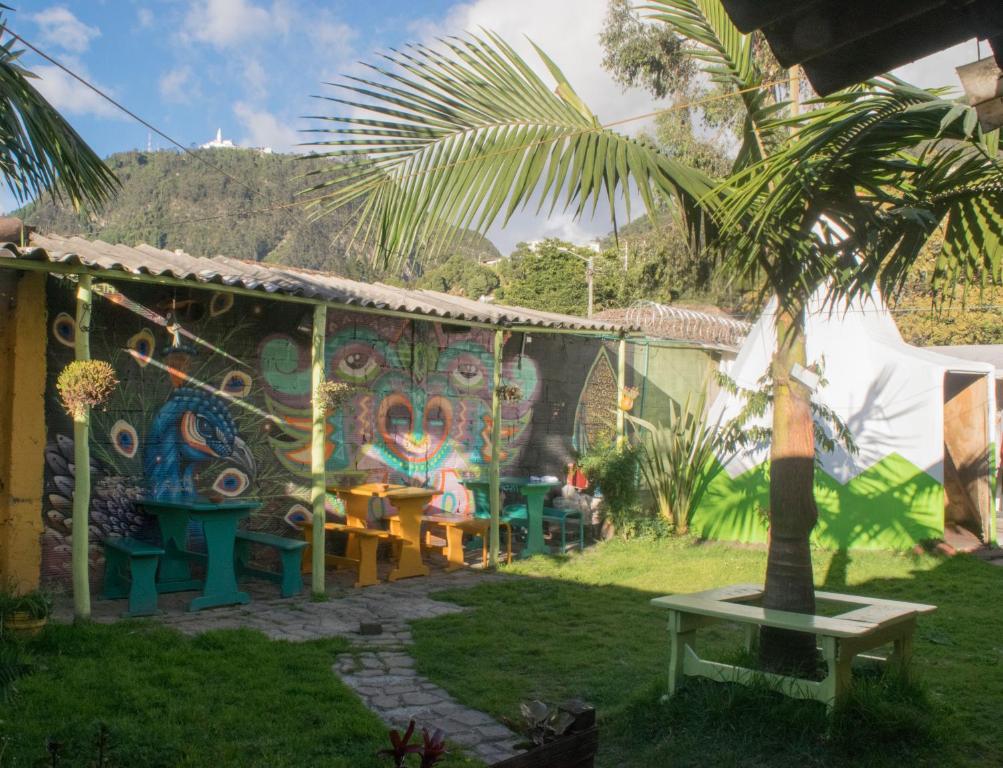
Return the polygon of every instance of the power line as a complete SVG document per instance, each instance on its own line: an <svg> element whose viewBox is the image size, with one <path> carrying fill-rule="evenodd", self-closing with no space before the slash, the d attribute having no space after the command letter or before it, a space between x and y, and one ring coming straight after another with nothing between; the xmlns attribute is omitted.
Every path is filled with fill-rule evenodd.
<svg viewBox="0 0 1003 768"><path fill-rule="evenodd" d="M210 162L122 104L111 96L6 26L5 31L13 38L19 41L29 49L68 75L125 114L202 164L219 173L257 196L261 196L260 190L234 176L221 167ZM285 207L295 207L293 204Z"/></svg>

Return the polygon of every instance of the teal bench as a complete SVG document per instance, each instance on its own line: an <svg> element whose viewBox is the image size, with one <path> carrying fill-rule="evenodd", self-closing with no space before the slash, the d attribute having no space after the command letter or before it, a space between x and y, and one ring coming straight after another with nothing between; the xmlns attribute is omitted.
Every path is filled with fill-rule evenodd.
<svg viewBox="0 0 1003 768"><path fill-rule="evenodd" d="M107 599L117 599L128 598L128 609L123 615L129 617L153 615L157 613L157 597L156 574L160 559L165 553L161 547L131 538L111 537L104 541L105 565L103 597Z"/></svg>
<svg viewBox="0 0 1003 768"><path fill-rule="evenodd" d="M300 594L303 588L302 575L302 553L308 542L301 540L288 538L260 532L238 530L236 534L235 551L237 576L252 576L279 583L281 597L290 597ZM250 544L268 547L276 551L279 556L281 573L276 573L263 569L256 568L250 565Z"/></svg>
<svg viewBox="0 0 1003 768"><path fill-rule="evenodd" d="M555 523L559 525L561 542L561 550L562 555L566 551L567 535L567 524L569 518L577 518L579 531L578 536L578 546L579 550L584 550L585 532L585 515L581 510L575 509L567 509L563 510L550 507L543 507L543 521L546 523Z"/></svg>

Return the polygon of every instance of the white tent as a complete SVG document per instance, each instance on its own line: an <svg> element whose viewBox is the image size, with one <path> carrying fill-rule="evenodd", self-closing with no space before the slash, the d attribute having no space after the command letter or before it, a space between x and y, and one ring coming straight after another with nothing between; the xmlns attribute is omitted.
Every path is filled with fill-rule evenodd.
<svg viewBox="0 0 1003 768"><path fill-rule="evenodd" d="M821 454L816 481L820 515L816 538L828 547L910 547L919 541L943 537L946 527L963 527L984 541L996 540L991 474L994 449L994 366L944 355L905 344L878 293L831 310L820 291L811 303L806 325L808 363L821 363L824 382L816 391L815 399L831 408L849 428L859 451L853 456L840 446L832 454ZM765 446L741 454L716 474L693 520L694 530L709 537L752 541L765 539L765 517L768 504L768 451ZM775 348L774 303L754 326L728 373L741 389L758 390ZM723 392L711 407L712 416L734 417L744 401Z"/></svg>

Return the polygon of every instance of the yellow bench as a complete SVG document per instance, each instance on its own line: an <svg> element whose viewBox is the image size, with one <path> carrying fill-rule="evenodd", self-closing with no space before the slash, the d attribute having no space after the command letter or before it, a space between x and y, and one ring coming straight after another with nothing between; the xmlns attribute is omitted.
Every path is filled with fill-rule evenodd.
<svg viewBox="0 0 1003 768"><path fill-rule="evenodd" d="M652 599L652 605L669 610L670 654L667 695L671 696L682 686L685 676L699 676L722 682L748 684L761 680L774 684L781 692L793 698L813 699L825 703L830 710L844 697L851 683L851 665L855 656L890 642L894 648L891 660L904 668L910 657L917 616L935 611L937 606L818 591L814 594L817 601L850 604L854 609L833 617L801 614L749 605L762 597L763 587L759 585L736 585L688 595L671 595ZM701 659L696 652L696 630L722 622L740 623L746 626L746 646L751 649L759 627L764 626L813 634L819 638L828 673L824 679L818 681L771 673Z"/></svg>
<svg viewBox="0 0 1003 768"><path fill-rule="evenodd" d="M482 549L483 564L488 562L488 538L490 530L490 520L485 518L476 518L457 515L440 514L424 515L423 522L427 525L442 527L446 540L440 545L433 542L431 530L425 532L424 543L425 549L438 549L443 551L447 560L446 572L450 572L466 566L464 558L463 539L464 534L477 535L481 536L483 544ZM502 521L499 526L507 529L507 562L512 563L512 529L509 523Z"/></svg>
<svg viewBox="0 0 1003 768"><path fill-rule="evenodd" d="M343 532L348 534L349 538L346 555L340 556L325 553L325 565L338 569L345 568L355 569L357 573L356 587L364 587L380 583L377 570L377 549L380 541L386 541L396 548L402 541L399 537L385 531L352 526L328 521L325 525L325 532ZM299 526L307 546L303 555L303 573L312 573L313 523L304 523Z"/></svg>

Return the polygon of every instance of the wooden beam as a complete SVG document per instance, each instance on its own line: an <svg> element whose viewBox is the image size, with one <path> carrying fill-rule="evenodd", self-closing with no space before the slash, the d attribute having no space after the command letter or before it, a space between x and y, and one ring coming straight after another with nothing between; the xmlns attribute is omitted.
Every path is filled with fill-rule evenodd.
<svg viewBox="0 0 1003 768"><path fill-rule="evenodd" d="M311 452L311 474L312 478L311 499L313 521L326 522L326 436L325 431L326 413L317 395L321 385L325 380L325 353L327 310L325 304L317 304L314 310L311 355L312 374L311 379L312 423ZM325 525L312 525L312 593L318 597L325 593Z"/></svg>
<svg viewBox="0 0 1003 768"><path fill-rule="evenodd" d="M83 412L74 415L74 460L75 464L72 518L72 538L71 557L74 615L77 620L90 619L91 609L89 578L89 506L91 490L89 440L90 411L87 407ZM75 359L79 361L90 360L89 338L92 310L92 279L90 275L80 275L77 294L75 340Z"/></svg>
<svg viewBox="0 0 1003 768"><path fill-rule="evenodd" d="M623 396L626 384L626 356L627 352L626 339L621 337L618 343L617 391L615 407L617 416L616 421L616 429L618 445L623 446L626 438L625 431L625 412L620 406L620 402Z"/></svg>
<svg viewBox="0 0 1003 768"><path fill-rule="evenodd" d="M501 442L501 398L500 394L504 341L504 333L501 329L495 331L492 400L491 448L489 471L490 522L489 545L489 566L493 568L497 566L498 555L500 546L500 464Z"/></svg>

